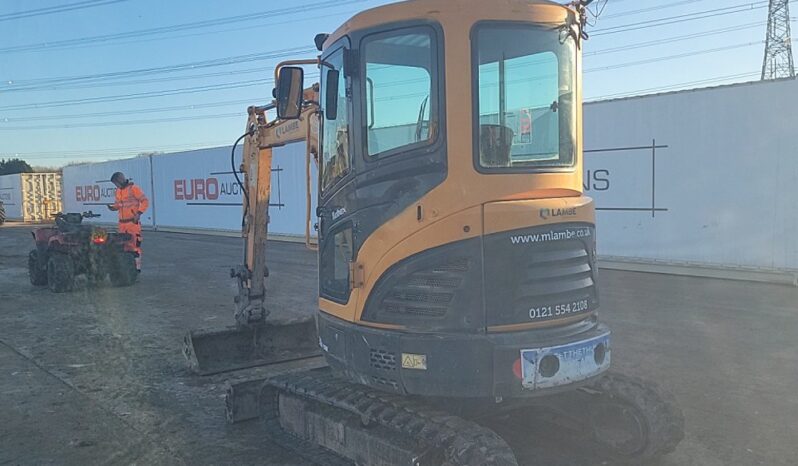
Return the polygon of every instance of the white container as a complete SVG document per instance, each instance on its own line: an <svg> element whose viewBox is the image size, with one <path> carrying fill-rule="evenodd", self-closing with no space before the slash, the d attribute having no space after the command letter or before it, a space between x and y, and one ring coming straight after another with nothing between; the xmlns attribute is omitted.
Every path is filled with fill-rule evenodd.
<svg viewBox="0 0 798 466"><path fill-rule="evenodd" d="M25 173L0 176L0 200L4 203L7 219L28 222L50 222L54 213L61 211L61 175L57 173Z"/></svg>

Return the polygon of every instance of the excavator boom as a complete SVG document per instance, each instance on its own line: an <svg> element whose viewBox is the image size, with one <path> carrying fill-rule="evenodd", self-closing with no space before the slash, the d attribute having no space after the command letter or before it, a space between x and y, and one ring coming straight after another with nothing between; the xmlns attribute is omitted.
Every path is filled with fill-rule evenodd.
<svg viewBox="0 0 798 466"><path fill-rule="evenodd" d="M276 104L248 109L247 130L244 137L242 172L244 176L244 210L243 215L244 263L231 271L231 276L237 280L238 293L235 299L235 325L223 329L191 330L185 337L183 350L192 371L198 374L207 375L258 366L320 356L315 321L312 317L297 317L292 310L281 310L279 319L268 319L272 310L266 306L266 280L268 276L266 261L273 150L285 144L307 141L308 189L310 193L310 165L314 154L318 154L318 109L316 105L318 88L314 86L304 91L304 103L298 119L268 121L267 112L275 108ZM308 195L306 244L312 248L309 221L310 200Z"/></svg>

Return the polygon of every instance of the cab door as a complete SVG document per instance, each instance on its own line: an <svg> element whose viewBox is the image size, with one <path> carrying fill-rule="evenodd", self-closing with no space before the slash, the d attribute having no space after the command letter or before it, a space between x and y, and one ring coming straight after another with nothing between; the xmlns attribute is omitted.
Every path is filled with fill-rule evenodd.
<svg viewBox="0 0 798 466"><path fill-rule="evenodd" d="M351 293L350 278L350 264L354 257L351 208L347 203L347 193L351 191L354 178L352 166L352 82L346 63L349 59L349 40L345 37L329 48L322 58L321 72L320 109L319 200L318 204L320 257L319 277L320 297L343 305L349 301Z"/></svg>

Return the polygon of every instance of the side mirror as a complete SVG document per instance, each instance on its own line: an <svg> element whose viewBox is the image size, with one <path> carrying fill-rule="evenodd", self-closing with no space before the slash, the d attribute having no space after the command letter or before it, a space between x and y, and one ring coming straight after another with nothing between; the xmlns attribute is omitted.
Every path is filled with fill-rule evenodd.
<svg viewBox="0 0 798 466"><path fill-rule="evenodd" d="M301 115L304 89L304 70L299 67L282 67L279 72L276 95L277 101L277 110L278 118L284 120L298 119Z"/></svg>
<svg viewBox="0 0 798 466"><path fill-rule="evenodd" d="M325 85L325 103L324 112L327 120L337 120L338 102L338 95L340 74L340 70L329 69L331 70L327 70L327 75Z"/></svg>

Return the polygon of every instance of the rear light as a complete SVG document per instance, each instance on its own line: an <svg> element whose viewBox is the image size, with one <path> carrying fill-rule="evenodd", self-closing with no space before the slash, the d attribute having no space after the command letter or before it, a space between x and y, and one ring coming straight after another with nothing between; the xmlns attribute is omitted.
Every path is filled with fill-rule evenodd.
<svg viewBox="0 0 798 466"><path fill-rule="evenodd" d="M519 358L514 361L514 362L512 366L512 370L514 375L518 380L522 380L523 379L521 363L521 359Z"/></svg>
<svg viewBox="0 0 798 466"><path fill-rule="evenodd" d="M97 228L93 231L91 235L91 243L97 245L101 245L105 244L108 240L108 234L105 230Z"/></svg>

